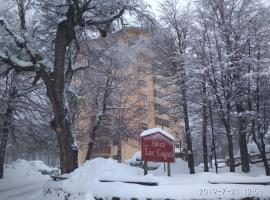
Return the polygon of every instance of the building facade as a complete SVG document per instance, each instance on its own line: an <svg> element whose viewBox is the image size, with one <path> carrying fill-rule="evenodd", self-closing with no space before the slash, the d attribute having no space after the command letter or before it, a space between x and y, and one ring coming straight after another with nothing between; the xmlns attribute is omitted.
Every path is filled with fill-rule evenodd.
<svg viewBox="0 0 270 200"><path fill-rule="evenodd" d="M129 121L125 125L130 134L122 135L121 136L114 133L115 131L112 120L106 120L102 123L106 123L105 129L101 127L98 131L96 143L93 150L93 157L111 157L123 162L128 159L130 159L135 152L140 151L140 133L147 129L158 127L162 128L174 136L177 142L181 140L183 133L183 121L172 115L169 101L169 97L173 92L166 79L166 78L156 72L153 66L155 62L155 55L151 49L152 38L151 33L143 29L129 27L110 36L107 39L112 41L113 49L117 49L116 56L124 56L129 58L129 60L126 67L124 68L133 80L128 83L132 85L122 85L122 87L130 87L132 90L129 95L124 97L121 103L122 108L114 113L113 114L117 115L121 112L126 112L124 120Z"/></svg>

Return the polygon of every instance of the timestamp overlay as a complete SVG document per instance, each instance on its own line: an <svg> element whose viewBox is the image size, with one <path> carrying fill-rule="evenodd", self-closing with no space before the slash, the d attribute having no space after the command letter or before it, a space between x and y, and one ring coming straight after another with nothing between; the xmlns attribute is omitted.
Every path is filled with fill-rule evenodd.
<svg viewBox="0 0 270 200"><path fill-rule="evenodd" d="M208 186L200 188L199 187L199 192L201 197L222 197L226 198L249 197L264 197L265 195L265 186L261 185L238 185L234 184L230 185L223 184L219 185Z"/></svg>

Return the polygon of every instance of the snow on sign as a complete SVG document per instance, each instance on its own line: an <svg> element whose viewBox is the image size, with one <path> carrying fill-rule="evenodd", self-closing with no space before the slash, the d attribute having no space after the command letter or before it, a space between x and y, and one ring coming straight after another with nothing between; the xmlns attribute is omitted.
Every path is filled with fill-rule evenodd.
<svg viewBox="0 0 270 200"><path fill-rule="evenodd" d="M141 149L142 155L142 160L146 161L165 162L170 163L168 162L173 162L175 161L174 150L174 141L175 141L174 137L165 131L159 128L154 128L145 131L141 133L142 143Z"/></svg>

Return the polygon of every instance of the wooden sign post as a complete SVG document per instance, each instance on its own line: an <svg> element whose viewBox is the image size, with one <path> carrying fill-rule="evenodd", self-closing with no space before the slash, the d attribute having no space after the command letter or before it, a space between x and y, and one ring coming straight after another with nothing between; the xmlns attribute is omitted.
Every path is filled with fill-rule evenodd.
<svg viewBox="0 0 270 200"><path fill-rule="evenodd" d="M141 149L142 155L142 159L144 162L144 173L147 174L147 161L162 162L167 163L167 168L168 176L171 176L170 165L171 162L175 162L174 148L174 144L175 140L174 137L165 131L159 128L154 128L145 131L141 133L141 138L142 142Z"/></svg>

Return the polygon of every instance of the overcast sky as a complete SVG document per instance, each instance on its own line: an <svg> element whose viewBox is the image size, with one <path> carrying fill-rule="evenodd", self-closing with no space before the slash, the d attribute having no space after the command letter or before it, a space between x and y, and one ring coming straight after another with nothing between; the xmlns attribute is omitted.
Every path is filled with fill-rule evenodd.
<svg viewBox="0 0 270 200"><path fill-rule="evenodd" d="M163 2L165 0L144 0L153 8L151 9L153 13L157 16L159 15L159 4ZM188 2L192 0L177 0L179 3L184 5Z"/></svg>

